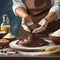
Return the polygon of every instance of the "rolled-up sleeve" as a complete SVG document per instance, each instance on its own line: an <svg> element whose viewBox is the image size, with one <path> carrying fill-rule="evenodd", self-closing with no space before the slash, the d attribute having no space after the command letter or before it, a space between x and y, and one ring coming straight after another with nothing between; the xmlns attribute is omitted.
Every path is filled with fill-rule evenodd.
<svg viewBox="0 0 60 60"><path fill-rule="evenodd" d="M57 16L57 19L60 19L60 0L54 0L54 4L51 8L49 12L55 12Z"/></svg>
<svg viewBox="0 0 60 60"><path fill-rule="evenodd" d="M15 15L17 16L16 12L15 11L17 8L22 7L26 9L26 7L22 1L23 0L13 0L13 4L12 8Z"/></svg>

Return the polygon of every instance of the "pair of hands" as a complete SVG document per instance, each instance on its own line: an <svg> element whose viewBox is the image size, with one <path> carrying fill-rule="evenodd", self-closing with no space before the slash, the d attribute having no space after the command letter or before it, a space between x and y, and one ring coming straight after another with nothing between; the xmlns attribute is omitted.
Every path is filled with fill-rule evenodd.
<svg viewBox="0 0 60 60"><path fill-rule="evenodd" d="M31 30L27 27L29 26L33 24L34 24L30 16L25 16L27 17L22 18L22 22L21 25L25 31L31 32ZM46 30L48 23L48 21L47 20L43 18L41 21L39 21L38 25L39 23L40 27L33 30L32 33L38 33L43 31Z"/></svg>

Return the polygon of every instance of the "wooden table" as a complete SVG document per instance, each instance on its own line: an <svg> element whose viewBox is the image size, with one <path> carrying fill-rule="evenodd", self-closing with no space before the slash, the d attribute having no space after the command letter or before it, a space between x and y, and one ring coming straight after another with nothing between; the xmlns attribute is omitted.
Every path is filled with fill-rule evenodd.
<svg viewBox="0 0 60 60"><path fill-rule="evenodd" d="M9 60L13 59L18 60L19 59L26 60L24 59L29 60L60 60L60 53L56 53L56 54L44 55L37 56L33 57L29 56L29 57L21 55L22 54L18 54L10 55L6 55L4 54L0 55L0 59L3 60L7 59L5 60L11 59ZM49 38L45 38L43 39L47 39Z"/></svg>
<svg viewBox="0 0 60 60"><path fill-rule="evenodd" d="M21 55L17 54L19 55L0 55L0 59L3 60L4 60L7 59L5 60L11 59L9 60L13 59L17 60L18 59L26 60L24 59L29 60L60 60L60 53L57 54L54 54L41 56L35 57L25 57Z"/></svg>

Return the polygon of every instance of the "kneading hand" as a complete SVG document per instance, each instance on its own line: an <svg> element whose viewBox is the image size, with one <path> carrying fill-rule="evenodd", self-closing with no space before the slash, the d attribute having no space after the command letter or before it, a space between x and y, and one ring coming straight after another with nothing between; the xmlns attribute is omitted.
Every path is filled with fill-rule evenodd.
<svg viewBox="0 0 60 60"><path fill-rule="evenodd" d="M45 19L43 19L38 23L40 26L41 27L34 29L32 33L38 33L43 31L46 30L48 23L49 22Z"/></svg>
<svg viewBox="0 0 60 60"><path fill-rule="evenodd" d="M27 17L22 18L22 21L21 25L25 31L31 32L29 28L27 27L34 24L30 16L25 16Z"/></svg>

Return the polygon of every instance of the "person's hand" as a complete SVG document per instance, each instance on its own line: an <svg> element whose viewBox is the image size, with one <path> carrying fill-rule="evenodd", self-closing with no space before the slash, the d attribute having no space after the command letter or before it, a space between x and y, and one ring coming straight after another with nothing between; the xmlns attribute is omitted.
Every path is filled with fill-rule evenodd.
<svg viewBox="0 0 60 60"><path fill-rule="evenodd" d="M25 16L27 17L22 18L22 22L21 25L25 31L31 32L29 28L27 27L29 26L33 24L34 24L30 16Z"/></svg>
<svg viewBox="0 0 60 60"><path fill-rule="evenodd" d="M45 30L46 30L48 23L49 22L45 19L43 19L38 23L40 26L40 27L33 30L32 33L39 33Z"/></svg>

